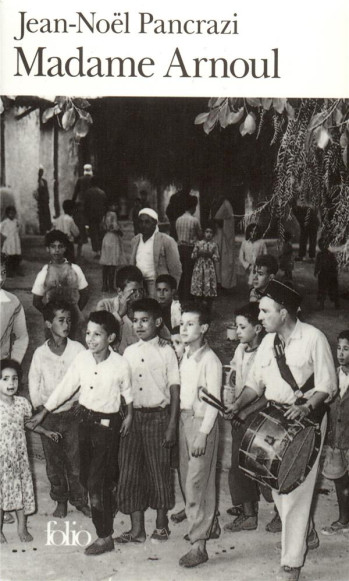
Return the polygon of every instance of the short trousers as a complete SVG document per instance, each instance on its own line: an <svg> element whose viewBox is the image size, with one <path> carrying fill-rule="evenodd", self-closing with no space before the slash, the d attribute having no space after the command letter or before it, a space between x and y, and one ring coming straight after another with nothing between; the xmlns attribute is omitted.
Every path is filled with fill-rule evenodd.
<svg viewBox="0 0 349 581"><path fill-rule="evenodd" d="M349 470L349 449L344 449L334 448L328 447L326 454L323 468L322 472L323 476L331 480L335 480L344 476Z"/></svg>

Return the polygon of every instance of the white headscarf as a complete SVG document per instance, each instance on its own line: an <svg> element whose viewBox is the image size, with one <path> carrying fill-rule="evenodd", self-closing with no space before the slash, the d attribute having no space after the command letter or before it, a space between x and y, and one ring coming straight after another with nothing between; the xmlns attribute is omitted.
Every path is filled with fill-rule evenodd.
<svg viewBox="0 0 349 581"><path fill-rule="evenodd" d="M157 212L150 208L144 208L140 210L138 216L145 214L149 216L153 219L158 223L158 216Z"/></svg>

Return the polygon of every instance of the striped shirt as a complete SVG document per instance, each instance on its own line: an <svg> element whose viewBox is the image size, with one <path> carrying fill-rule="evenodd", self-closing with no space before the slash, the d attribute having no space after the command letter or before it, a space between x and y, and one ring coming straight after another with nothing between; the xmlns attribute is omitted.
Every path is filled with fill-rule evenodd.
<svg viewBox="0 0 349 581"><path fill-rule="evenodd" d="M188 210L176 220L176 227L178 242L179 245L194 245L196 241L200 238L201 234L201 230L199 220L193 216L191 214Z"/></svg>

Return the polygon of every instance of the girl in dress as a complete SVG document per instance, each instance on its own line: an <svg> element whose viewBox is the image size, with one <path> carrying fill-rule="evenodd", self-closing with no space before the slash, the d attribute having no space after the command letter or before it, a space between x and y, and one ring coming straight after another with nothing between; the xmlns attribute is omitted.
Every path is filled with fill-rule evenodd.
<svg viewBox="0 0 349 581"><path fill-rule="evenodd" d="M251 222L246 229L245 236L246 239L241 244L239 255L239 260L248 278L248 284L252 287L253 278L253 274L256 258L262 254L267 254L267 248L265 242L261 237L260 230L257 224Z"/></svg>
<svg viewBox="0 0 349 581"><path fill-rule="evenodd" d="M12 276L17 273L21 259L21 245L19 231L20 227L19 222L16 216L16 210L14 206L7 206L5 211L6 217L0 224L0 231L2 240L4 240L2 250L8 257L7 262L7 275Z"/></svg>
<svg viewBox="0 0 349 581"><path fill-rule="evenodd" d="M209 223L204 232L204 239L195 243L192 257L195 261L191 284L191 294L195 296L204 298L206 301L211 302L217 295L217 279L215 266L215 262L219 261L220 257L217 243L213 241L214 231L214 223Z"/></svg>
<svg viewBox="0 0 349 581"><path fill-rule="evenodd" d="M114 286L116 267L125 264L125 260L122 242L123 233L118 222L116 207L115 205L110 205L103 219L103 227L106 232L103 239L102 244L100 263L103 265L102 276L102 292L114 292Z"/></svg>
<svg viewBox="0 0 349 581"><path fill-rule="evenodd" d="M19 363L10 359L2 359L0 365L0 469L0 543L7 542L2 530L3 526L4 511L16 511L18 526L18 536L22 542L31 542L33 538L27 528L27 515L35 512L35 504L33 484L28 457L24 427L25 420L32 416L31 406L27 399L16 395L18 387L21 371ZM57 443L61 435L38 426L35 431L46 436Z"/></svg>

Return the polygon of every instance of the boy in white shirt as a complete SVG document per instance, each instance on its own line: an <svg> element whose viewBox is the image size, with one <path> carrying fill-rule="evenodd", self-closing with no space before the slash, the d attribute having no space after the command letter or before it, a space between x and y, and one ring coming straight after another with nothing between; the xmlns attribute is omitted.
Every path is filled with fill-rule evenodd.
<svg viewBox="0 0 349 581"><path fill-rule="evenodd" d="M242 506L242 511L235 520L225 525L224 530L230 532L236 532L244 530L256 530L258 522L258 512L259 490L257 483L242 472L239 467L239 451L242 438L246 430L247 425L232 421L232 450L231 465L228 478L231 497L234 506ZM235 311L237 335L240 342L235 351L233 359L230 364L235 372L235 398L239 397L252 369L257 350L264 335L263 327L258 319L259 313L259 303L251 302ZM251 421L258 409L258 402L240 412L240 421Z"/></svg>
<svg viewBox="0 0 349 581"><path fill-rule="evenodd" d="M205 340L210 321L208 311L204 304L191 303L183 306L180 328L181 337L187 347L180 365L181 384L179 438L180 472L181 486L185 495L186 505L185 510L188 522L188 534L192 549L180 559L179 565L187 568L194 567L208 560L206 549L206 541L210 536L216 510L216 468L218 445L218 411L200 399L200 390L205 387L214 397L220 398L222 378L222 364Z"/></svg>
<svg viewBox="0 0 349 581"><path fill-rule="evenodd" d="M158 330L162 323L160 306L155 299L148 298L132 303L134 328L139 338L138 342L126 348L124 356L131 368L134 409L134 418L129 437L122 441L119 458L120 470L120 480L118 492L118 508L125 514L131 514L131 529L121 534L116 540L119 544L144 542L146 538L144 522L144 512L149 506L157 511L156 527L150 538L159 541L167 541L169 534L167 511L174 506L174 493L171 466L171 449L176 441L177 423L179 404L179 373L176 355L172 347L159 339Z"/></svg>
<svg viewBox="0 0 349 581"><path fill-rule="evenodd" d="M57 504L53 516L63 518L67 516L67 505L68 501L87 516L92 516L87 503L87 493L80 483L80 462L78 432L78 421L71 411L72 406L78 400L78 395L74 394L71 398L46 416L42 426L49 430L58 432L63 436L57 444L46 438L42 437L42 441L46 462L47 475L51 485L50 496ZM29 392L33 407L40 410L45 405L48 398L63 378L70 365L78 354L85 350L81 343L68 338L71 325L71 306L62 300L46 304L43 311L45 323L50 332L50 337L42 346L38 347L34 353L29 372Z"/></svg>
<svg viewBox="0 0 349 581"><path fill-rule="evenodd" d="M116 461L120 437L127 437L132 421L132 398L129 366L126 360L112 350L111 346L119 337L119 326L112 314L104 311L90 313L86 334L86 341L88 349L78 354L62 380L45 403L45 407L28 422L29 429L33 429L51 412L63 403L79 389L79 415L80 481L88 490L91 505L92 519L98 538L84 550L86 555L97 555L114 550L113 531L113 493L116 477ZM120 414L121 396L123 396L127 406L127 414L123 420Z"/></svg>

